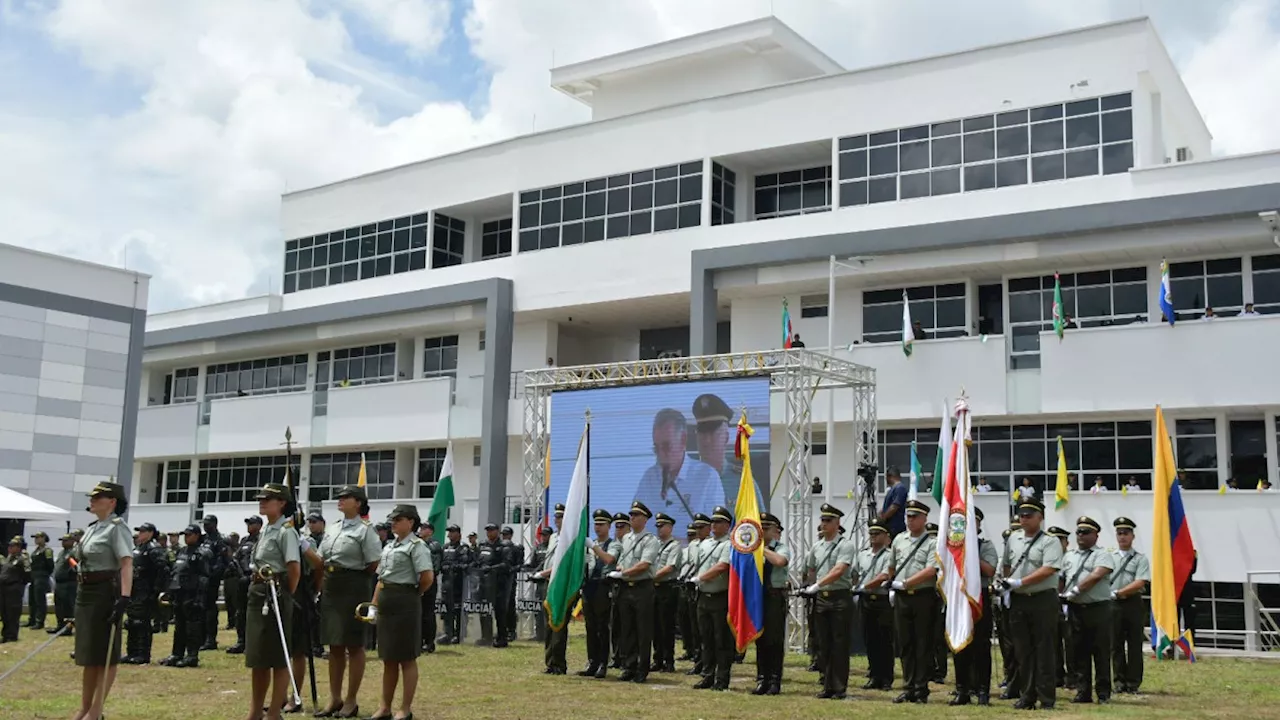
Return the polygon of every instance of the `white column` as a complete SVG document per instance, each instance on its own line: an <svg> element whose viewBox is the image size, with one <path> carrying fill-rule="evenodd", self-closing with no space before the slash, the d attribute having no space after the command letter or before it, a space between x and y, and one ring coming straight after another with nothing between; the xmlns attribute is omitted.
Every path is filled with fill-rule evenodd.
<svg viewBox="0 0 1280 720"><path fill-rule="evenodd" d="M519 250L519 245L520 227L519 223L520 219L520 192L517 191L511 194L512 216L512 255L518 254Z"/></svg>
<svg viewBox="0 0 1280 720"><path fill-rule="evenodd" d="M830 175L831 189L831 206L833 211L840 208L839 197L840 199L840 186L838 174L839 162L839 138L833 138L831 141L831 171Z"/></svg>
<svg viewBox="0 0 1280 720"><path fill-rule="evenodd" d="M711 225L711 207L712 171L712 160L709 158L704 158L702 172L702 191L701 214L700 225L706 227Z"/></svg>

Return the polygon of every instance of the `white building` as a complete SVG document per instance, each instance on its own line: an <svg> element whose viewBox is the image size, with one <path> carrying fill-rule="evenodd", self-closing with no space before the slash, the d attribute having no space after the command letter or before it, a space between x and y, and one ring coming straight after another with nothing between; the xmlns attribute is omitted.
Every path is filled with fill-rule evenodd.
<svg viewBox="0 0 1280 720"><path fill-rule="evenodd" d="M1215 157L1208 130L1149 21L1134 20L884 67L848 72L772 17L557 69L551 82L592 108L592 122L534 134L284 196L285 293L149 317L134 486L137 515L176 528L195 512L244 512L263 479L283 473L283 429L293 428L308 499L325 502L367 456L376 498L428 498L447 443L453 442L465 526L508 515L521 493L520 369L652 358L666 351L697 354L777 348L784 299L805 344L877 368L882 463L905 466L908 444L935 445L941 399L966 388L977 420L976 472L999 491L1026 477L1047 488L1061 434L1079 487L1066 511L1109 522L1123 514L1150 528L1151 493L1118 491L1129 479L1150 488L1153 406L1164 404L1186 475L1184 496L1201 556L1198 593L1211 600L1197 624L1227 633L1245 628L1241 586L1250 570L1266 569L1280 541L1276 494L1254 490L1260 480L1276 483L1279 394L1271 360L1280 348L1280 241L1258 214L1280 208L1280 152ZM1061 273L1065 306L1080 326L1059 342L1050 331L1053 273ZM837 407L834 467L850 469L823 480L842 499L855 481L838 437L851 418ZM908 360L898 347L904 288L925 336ZM1170 262L1179 323L1163 325L1156 296L1164 258ZM982 505L1001 518L1006 496L994 492ZM833 297L828 292L828 258L840 258ZM824 430L826 403L818 399L815 429ZM1263 316L1236 317L1251 302ZM1233 477L1242 491L1219 493ZM1099 477L1109 493L1089 493Z"/></svg>
<svg viewBox="0 0 1280 720"><path fill-rule="evenodd" d="M85 494L99 482L114 476L127 479L134 473L134 435L139 403L149 278L134 272L83 262L0 244L0 484L67 511L72 527L82 527L93 518L83 510L87 504ZM27 536L41 529L55 539L68 530L67 522L30 522L23 532Z"/></svg>

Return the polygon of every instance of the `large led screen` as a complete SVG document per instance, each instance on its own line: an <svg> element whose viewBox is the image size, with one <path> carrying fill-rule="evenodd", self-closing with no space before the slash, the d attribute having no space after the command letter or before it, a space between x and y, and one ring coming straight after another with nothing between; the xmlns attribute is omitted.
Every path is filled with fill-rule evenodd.
<svg viewBox="0 0 1280 720"><path fill-rule="evenodd" d="M551 504L566 499L587 410L591 416L590 451L590 509L606 509L612 513L627 512L633 500L640 500L655 514L662 512L675 519L677 533L682 533L695 513L710 514L717 504L734 510L743 471L743 460L735 457L736 425L744 409L755 433L751 439L751 467L760 508L766 510L773 480L770 469L769 378L744 378L555 392L551 399Z"/></svg>

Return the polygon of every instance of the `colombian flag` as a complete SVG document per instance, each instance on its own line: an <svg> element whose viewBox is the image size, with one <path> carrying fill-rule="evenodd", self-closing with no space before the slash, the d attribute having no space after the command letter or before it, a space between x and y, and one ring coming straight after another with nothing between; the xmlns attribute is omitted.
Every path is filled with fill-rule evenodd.
<svg viewBox="0 0 1280 720"><path fill-rule="evenodd" d="M783 348L788 349L792 348L792 325L787 301L784 297L783 302L782 321L783 343Z"/></svg>
<svg viewBox="0 0 1280 720"><path fill-rule="evenodd" d="M1165 651L1175 645L1180 646L1189 659L1194 661L1194 652L1189 631L1184 632L1179 625L1177 600L1189 580L1195 560L1195 551L1180 492L1170 438L1161 408L1157 406L1155 416L1157 450L1155 460L1152 551L1151 556L1152 580L1151 584L1152 638L1151 644L1157 658L1162 658Z"/></svg>
<svg viewBox="0 0 1280 720"><path fill-rule="evenodd" d="M737 523L731 534L732 549L729 576L729 605L727 619L736 640L737 652L742 653L763 631L764 594L763 581L764 574L763 535L755 487L750 465L749 439L754 430L746 423L745 412L739 421L735 453L744 463L735 510Z"/></svg>

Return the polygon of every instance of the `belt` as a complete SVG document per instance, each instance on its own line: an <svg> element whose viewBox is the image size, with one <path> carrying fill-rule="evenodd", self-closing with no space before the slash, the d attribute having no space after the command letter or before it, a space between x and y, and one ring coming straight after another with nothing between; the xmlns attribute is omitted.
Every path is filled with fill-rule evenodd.
<svg viewBox="0 0 1280 720"><path fill-rule="evenodd" d="M362 568L358 569L347 568L333 564L328 564L324 567L327 574L345 573L363 573L366 571Z"/></svg>
<svg viewBox="0 0 1280 720"><path fill-rule="evenodd" d="M98 584L114 580L119 574L117 570L112 570L108 571L102 571L82 572L77 574L77 582L81 584Z"/></svg>
<svg viewBox="0 0 1280 720"><path fill-rule="evenodd" d="M252 576L252 583L256 585L259 584L265 584L278 582L280 575L278 574L269 579L262 577L256 570Z"/></svg>
<svg viewBox="0 0 1280 720"><path fill-rule="evenodd" d="M937 592L935 587L923 586L913 589L906 589L898 592L909 596L917 594L931 593L935 593Z"/></svg>
<svg viewBox="0 0 1280 720"><path fill-rule="evenodd" d="M406 583L389 583L383 582L382 585L384 589L392 588L399 589L407 589L418 590L419 585Z"/></svg>
<svg viewBox="0 0 1280 720"><path fill-rule="evenodd" d="M638 579L640 580L628 581L620 581L625 582L628 587L632 587L643 586L654 582L650 579Z"/></svg>
<svg viewBox="0 0 1280 720"><path fill-rule="evenodd" d="M785 587L770 587L765 589L767 594L774 595L779 595L786 596L788 593L788 589Z"/></svg>
<svg viewBox="0 0 1280 720"><path fill-rule="evenodd" d="M722 594L727 594L728 590L712 591L698 590L703 595L708 596L712 596Z"/></svg>
<svg viewBox="0 0 1280 720"><path fill-rule="evenodd" d="M846 589L837 590L819 591L817 594L818 597L827 598L843 594L844 595L850 595L852 590Z"/></svg>

